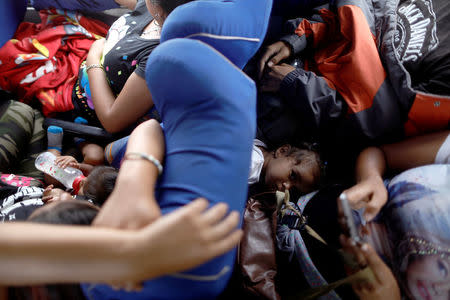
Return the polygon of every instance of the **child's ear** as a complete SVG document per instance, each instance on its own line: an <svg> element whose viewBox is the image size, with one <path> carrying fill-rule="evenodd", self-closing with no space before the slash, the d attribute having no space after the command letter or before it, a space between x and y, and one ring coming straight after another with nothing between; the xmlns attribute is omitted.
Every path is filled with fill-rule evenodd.
<svg viewBox="0 0 450 300"><path fill-rule="evenodd" d="M275 152L275 158L280 157L282 157L287 156L291 149L291 146L288 144L286 144L278 148Z"/></svg>

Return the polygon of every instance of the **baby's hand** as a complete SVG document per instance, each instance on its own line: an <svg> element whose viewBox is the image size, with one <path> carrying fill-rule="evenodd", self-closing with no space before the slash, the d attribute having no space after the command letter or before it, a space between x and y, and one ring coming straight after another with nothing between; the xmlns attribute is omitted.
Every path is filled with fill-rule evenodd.
<svg viewBox="0 0 450 300"><path fill-rule="evenodd" d="M57 201L60 201L63 194L67 194L64 190L57 188L53 188L53 185L48 185L43 192L42 201L46 204Z"/></svg>
<svg viewBox="0 0 450 300"><path fill-rule="evenodd" d="M71 167L79 169L79 164L75 158L71 156L60 156L55 159L55 163L60 167L62 168Z"/></svg>

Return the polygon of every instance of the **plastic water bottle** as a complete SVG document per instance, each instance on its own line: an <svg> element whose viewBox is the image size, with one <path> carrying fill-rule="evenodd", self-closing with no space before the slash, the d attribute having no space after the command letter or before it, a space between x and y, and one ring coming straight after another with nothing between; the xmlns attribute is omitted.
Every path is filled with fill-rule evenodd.
<svg viewBox="0 0 450 300"><path fill-rule="evenodd" d="M82 172L78 169L70 167L62 168L58 166L55 162L56 156L50 152L43 152L36 158L35 163L36 168L41 171L49 175L60 182L67 188L73 189L75 194L77 194L80 187L81 180L85 178Z"/></svg>

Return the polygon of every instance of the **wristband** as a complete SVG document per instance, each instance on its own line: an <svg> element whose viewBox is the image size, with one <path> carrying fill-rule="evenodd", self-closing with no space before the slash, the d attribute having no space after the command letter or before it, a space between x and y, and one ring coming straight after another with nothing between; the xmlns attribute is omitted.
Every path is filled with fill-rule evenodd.
<svg viewBox="0 0 450 300"><path fill-rule="evenodd" d="M104 70L103 67L103 65L99 64L92 64L86 67L86 71L87 73L90 69L95 68L102 68L100 69Z"/></svg>
<svg viewBox="0 0 450 300"><path fill-rule="evenodd" d="M163 173L163 168L160 162L154 156L140 152L130 152L125 154L124 160L129 159L143 159L148 161L155 165L158 170L158 175L161 175L162 171Z"/></svg>

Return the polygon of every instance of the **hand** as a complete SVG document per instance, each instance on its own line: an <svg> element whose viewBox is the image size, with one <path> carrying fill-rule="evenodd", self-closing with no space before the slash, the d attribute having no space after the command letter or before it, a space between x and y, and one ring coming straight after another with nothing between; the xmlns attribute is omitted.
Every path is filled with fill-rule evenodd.
<svg viewBox="0 0 450 300"><path fill-rule="evenodd" d="M238 244L242 235L242 230L236 229L240 218L238 212L232 212L225 217L229 207L223 203L217 204L208 209L208 202L204 199L199 198L184 206L160 218L139 232L138 253L134 254L137 269L142 273L136 278L147 278L146 269L162 274L166 274L190 269L230 250ZM150 255L151 259L146 259Z"/></svg>
<svg viewBox="0 0 450 300"><path fill-rule="evenodd" d="M296 69L294 67L284 63L280 65L275 65L269 68L265 74L260 82L260 87L261 91L266 92L276 92L279 90L281 83L284 79L286 75Z"/></svg>
<svg viewBox="0 0 450 300"><path fill-rule="evenodd" d="M266 66L272 67L280 62L285 59L291 56L291 49L284 41L279 41L267 47L261 58L258 63L258 78L261 80L265 70Z"/></svg>
<svg viewBox="0 0 450 300"><path fill-rule="evenodd" d="M71 167L79 169L79 164L75 158L71 156L59 156L55 158L55 161L56 165L62 168Z"/></svg>
<svg viewBox="0 0 450 300"><path fill-rule="evenodd" d="M344 191L349 201L350 206L354 209L359 209L365 206L364 217L366 221L370 221L376 216L387 201L388 197L388 194L382 178L379 176L373 175L362 180L352 187Z"/></svg>
<svg viewBox="0 0 450 300"><path fill-rule="evenodd" d="M48 204L53 202L66 200L71 199L72 199L71 195L63 190L58 188L54 188L53 185L50 185L45 188L43 192L42 198L41 200L45 203L43 204Z"/></svg>
<svg viewBox="0 0 450 300"><path fill-rule="evenodd" d="M104 43L105 45L105 40L104 38L96 40L91 46L86 60L86 65L88 66L94 64L99 64L103 53Z"/></svg>
<svg viewBox="0 0 450 300"><path fill-rule="evenodd" d="M353 289L360 299L367 300L390 299L394 300L401 299L399 287L395 278L388 266L383 262L371 245L366 243L359 246L352 244L350 239L341 235L340 240L344 250L354 255L360 265L366 265L370 267L374 275L374 280L370 281L360 282L353 285Z"/></svg>

